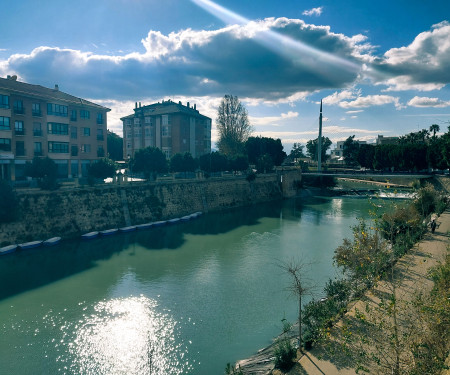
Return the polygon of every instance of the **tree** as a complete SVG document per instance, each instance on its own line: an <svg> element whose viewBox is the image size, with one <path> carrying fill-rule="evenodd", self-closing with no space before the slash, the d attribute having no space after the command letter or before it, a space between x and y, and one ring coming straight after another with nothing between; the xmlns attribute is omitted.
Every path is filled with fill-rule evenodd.
<svg viewBox="0 0 450 375"><path fill-rule="evenodd" d="M292 260L292 261L285 263L280 263L280 268L286 272L291 278L291 284L287 288L288 292L289 291L298 298L299 308L298 313L299 335L298 342L300 351L302 351L302 298L310 293L312 288L308 286L305 279L305 275L306 271L311 265L302 261L296 261Z"/></svg>
<svg viewBox="0 0 450 375"><path fill-rule="evenodd" d="M173 172L194 172L197 166L197 162L196 161L188 151L184 154L178 153L172 156L171 160L170 161L170 171Z"/></svg>
<svg viewBox="0 0 450 375"><path fill-rule="evenodd" d="M272 159L272 163L277 166L281 165L285 158L286 158L286 154L283 150L283 146L280 139L276 139L265 137L249 137L245 144L245 149L247 153L249 162L255 165L262 156L267 155Z"/></svg>
<svg viewBox="0 0 450 375"><path fill-rule="evenodd" d="M298 143L294 143L291 151L289 155L290 158L295 161L295 159L304 158L306 157L303 151L304 147L302 144Z"/></svg>
<svg viewBox="0 0 450 375"><path fill-rule="evenodd" d="M248 160L247 156L241 155L239 155L229 160L230 169L234 171L244 171L248 170L249 166Z"/></svg>
<svg viewBox="0 0 450 375"><path fill-rule="evenodd" d="M103 180L109 177L114 177L116 172L117 167L116 163L112 160L107 158L102 158L91 164L88 168L88 175L89 177Z"/></svg>
<svg viewBox="0 0 450 375"><path fill-rule="evenodd" d="M43 158L38 157L34 157L31 163L26 163L25 174L28 176L38 179L38 185L43 189L48 190L52 190L58 188L57 181L57 166L55 162L51 159L47 157Z"/></svg>
<svg viewBox="0 0 450 375"><path fill-rule="evenodd" d="M268 154L263 154L256 162L256 168L258 173L268 173L272 171L274 167L274 164L272 159L270 155Z"/></svg>
<svg viewBox="0 0 450 375"><path fill-rule="evenodd" d="M440 131L440 129L439 125L435 124L432 124L429 129L430 133L433 133L433 139L437 138L436 137L436 133Z"/></svg>
<svg viewBox="0 0 450 375"><path fill-rule="evenodd" d="M130 161L130 166L133 172L142 172L146 178L156 178L156 173L163 173L167 172L167 162L166 158L164 154L159 148L152 147L148 147L143 149L136 151L135 156Z"/></svg>
<svg viewBox="0 0 450 375"><path fill-rule="evenodd" d="M373 169L374 158L376 146L368 144L361 144L359 148L357 158L357 160L360 166L365 168L372 169Z"/></svg>
<svg viewBox="0 0 450 375"><path fill-rule="evenodd" d="M115 161L123 160L123 138L113 132L108 130L107 133L107 147L110 160L111 159Z"/></svg>
<svg viewBox="0 0 450 375"><path fill-rule="evenodd" d="M346 165L351 166L356 166L358 163L358 159L359 143L354 141L354 139L355 135L354 135L347 138L343 145L343 155Z"/></svg>
<svg viewBox="0 0 450 375"><path fill-rule="evenodd" d="M200 169L208 173L213 172L218 172L225 171L229 168L229 163L228 158L224 155L218 152L212 152L211 154L207 154L203 155L199 158L199 163Z"/></svg>
<svg viewBox="0 0 450 375"><path fill-rule="evenodd" d="M309 140L306 145L307 152L309 157L314 160L318 160L317 154L318 142L318 138L317 138L313 140ZM322 136L322 145L321 150L322 156L321 161L325 161L327 157L326 152L330 147L332 143L332 141L327 137Z"/></svg>
<svg viewBox="0 0 450 375"><path fill-rule="evenodd" d="M242 154L244 148L244 144L252 132L253 129L249 122L246 108L244 106L239 100L237 96L229 95L225 95L219 106L216 121L216 123L219 135L218 147L220 152L228 156Z"/></svg>

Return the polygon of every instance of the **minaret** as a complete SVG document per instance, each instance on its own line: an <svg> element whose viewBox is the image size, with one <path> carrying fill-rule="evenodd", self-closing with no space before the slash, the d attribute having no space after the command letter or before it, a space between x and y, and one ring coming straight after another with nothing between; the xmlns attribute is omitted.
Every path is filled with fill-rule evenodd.
<svg viewBox="0 0 450 375"><path fill-rule="evenodd" d="M318 170L317 168L318 173L321 173L321 159L322 139L322 99L320 105L319 125L319 133L317 149L318 157Z"/></svg>

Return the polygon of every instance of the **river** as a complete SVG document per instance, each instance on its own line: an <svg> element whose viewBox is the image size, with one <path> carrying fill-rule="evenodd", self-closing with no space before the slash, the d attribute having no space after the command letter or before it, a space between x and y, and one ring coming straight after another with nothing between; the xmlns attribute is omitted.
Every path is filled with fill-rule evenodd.
<svg viewBox="0 0 450 375"><path fill-rule="evenodd" d="M324 283L337 275L332 263L333 250L342 243L343 238L351 236L351 226L356 224L358 217L368 217L370 203L365 199L313 197L301 200L289 200L224 212L211 213L189 222L82 242L67 242L55 247L21 251L0 257L0 374L95 374L122 375L153 374L189 374L204 375L223 374L226 364L249 356L270 343L272 338L281 332L283 318L295 321L297 301L284 290L290 283L278 264L299 258L312 263L307 276L317 287L316 297L320 297Z"/></svg>

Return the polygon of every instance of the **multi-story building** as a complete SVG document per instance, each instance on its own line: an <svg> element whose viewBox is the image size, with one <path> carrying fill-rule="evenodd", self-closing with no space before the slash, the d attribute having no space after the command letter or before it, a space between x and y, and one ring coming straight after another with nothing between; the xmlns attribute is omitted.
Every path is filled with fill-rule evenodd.
<svg viewBox="0 0 450 375"><path fill-rule="evenodd" d="M378 135L377 139L376 140L376 145L393 144L398 144L399 138L400 137L386 137L382 135Z"/></svg>
<svg viewBox="0 0 450 375"><path fill-rule="evenodd" d="M156 147L161 149L165 154L167 159L177 153L181 153L190 152L194 158L211 152L211 119L205 116L200 114L195 105L191 107L188 101L186 106L180 102L176 103L170 100L141 107L141 103L135 105L134 114L121 118L123 122L124 150L124 158L128 158L133 157L135 152L140 149L148 147Z"/></svg>
<svg viewBox="0 0 450 375"><path fill-rule="evenodd" d="M337 141L336 148L332 150L331 151L331 159L334 160L343 161L343 157L344 145L345 141ZM354 142L359 144L360 145L367 144L367 142L365 141L354 140Z"/></svg>
<svg viewBox="0 0 450 375"><path fill-rule="evenodd" d="M0 77L0 179L17 180L25 178L25 163L31 161L36 156L48 157L54 160L58 167L58 177L78 177L86 174L88 165L93 161L107 155L107 121L106 114L110 109L60 91L57 85L52 89L17 81L17 76L9 76L5 79Z"/></svg>

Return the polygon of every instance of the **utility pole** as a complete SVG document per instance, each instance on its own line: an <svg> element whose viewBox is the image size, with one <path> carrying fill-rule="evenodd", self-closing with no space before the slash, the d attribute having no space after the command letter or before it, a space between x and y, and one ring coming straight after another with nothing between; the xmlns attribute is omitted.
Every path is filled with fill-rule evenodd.
<svg viewBox="0 0 450 375"><path fill-rule="evenodd" d="M321 159L322 139L322 99L320 105L319 125L319 132L317 149L318 159L318 170L317 168L318 173L321 173Z"/></svg>

